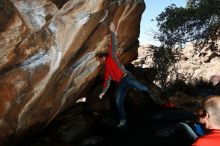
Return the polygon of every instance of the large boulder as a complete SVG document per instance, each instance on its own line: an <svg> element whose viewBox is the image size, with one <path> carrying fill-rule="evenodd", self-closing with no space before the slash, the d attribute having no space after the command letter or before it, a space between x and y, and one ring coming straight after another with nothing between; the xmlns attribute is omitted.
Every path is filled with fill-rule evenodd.
<svg viewBox="0 0 220 146"><path fill-rule="evenodd" d="M137 57L138 40L141 16L145 7L144 0L114 0L110 1L96 0L66 0L62 1L56 0L4 0L0 2L0 14L3 19L0 23L0 93L0 142L3 143L27 134L31 131L35 131L40 127L46 126L55 116L72 105L81 97L87 96L88 92L86 92L93 82L94 78L98 75L101 69L94 56L95 52L101 49L107 43L109 35L108 28L109 22L112 21L118 26L118 47L122 48L120 56L122 63L127 64Z"/></svg>

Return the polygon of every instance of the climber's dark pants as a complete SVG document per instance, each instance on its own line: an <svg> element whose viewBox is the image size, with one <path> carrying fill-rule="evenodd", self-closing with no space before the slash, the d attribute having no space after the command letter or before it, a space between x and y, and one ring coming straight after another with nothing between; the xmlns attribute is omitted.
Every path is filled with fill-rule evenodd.
<svg viewBox="0 0 220 146"><path fill-rule="evenodd" d="M120 120L126 120L126 118L124 106L123 104L127 93L129 88L135 89L141 91L148 92L148 88L144 84L140 82L131 75L128 75L127 73L127 75L123 77L119 84L118 91L117 89L116 96L116 103L119 119Z"/></svg>

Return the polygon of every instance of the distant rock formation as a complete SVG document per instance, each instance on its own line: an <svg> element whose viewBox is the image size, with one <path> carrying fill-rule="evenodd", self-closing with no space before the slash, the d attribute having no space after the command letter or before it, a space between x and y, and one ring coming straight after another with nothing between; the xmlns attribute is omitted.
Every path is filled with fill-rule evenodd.
<svg viewBox="0 0 220 146"><path fill-rule="evenodd" d="M220 46L217 51L213 52L212 50L205 48L195 48L191 45L193 44L189 44L179 53L181 54L180 59L180 61L175 64L178 73L182 75L182 76L186 82L192 82L196 80L202 79L206 81L212 81L216 82L216 78L214 81L212 77L213 76L220 76L220 65L219 67L220 59ZM153 49L150 44L145 46L140 46L138 50L139 54L139 55L138 59L133 62L136 66L142 67L144 68L148 67L152 67L153 63L152 57L153 55Z"/></svg>
<svg viewBox="0 0 220 146"><path fill-rule="evenodd" d="M0 14L1 18L0 27L0 142L14 139L18 136L27 135L29 130L34 131L50 122L57 114L66 109L74 103L80 98L86 96L92 80L97 76L100 71L99 64L95 59L94 55L96 51L102 49L103 45L107 43L109 22L112 21L118 26L118 47L123 48L120 55L120 59L125 65L137 57L138 40L141 16L145 7L144 0L113 0L109 1L97 0L9 0L4 0L0 2Z"/></svg>

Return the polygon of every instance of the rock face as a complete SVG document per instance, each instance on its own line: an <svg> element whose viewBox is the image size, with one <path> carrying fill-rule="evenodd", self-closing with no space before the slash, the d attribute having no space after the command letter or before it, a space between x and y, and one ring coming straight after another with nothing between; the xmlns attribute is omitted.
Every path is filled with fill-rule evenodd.
<svg viewBox="0 0 220 146"><path fill-rule="evenodd" d="M175 64L177 71L183 78L186 82L192 82L196 80L202 79L206 81L210 81L216 84L216 83L220 81L220 78L217 76L220 76L220 66L218 65L220 61L220 48L218 48L215 52L209 49L205 48L195 48L190 44L189 44L182 50L180 58L180 61ZM145 46L141 46L138 50L139 50L139 58L133 62L136 65L144 68L148 67L152 67L153 61L152 62L153 50L150 44Z"/></svg>
<svg viewBox="0 0 220 146"><path fill-rule="evenodd" d="M108 41L109 34L108 29L109 22L112 21L118 26L118 45L122 50L120 56L122 63L127 64L137 56L137 52L139 31L141 15L145 7L143 0L115 0L111 1L95 0L66 0L62 1L54 0L4 0L0 2L0 14L3 19L0 23L0 102L0 141L2 142L13 139L18 136L27 135L29 130L34 131L38 128L44 126L48 123L59 113L70 106L80 98L85 96L89 93L86 92L91 85L93 80L98 74L100 70L99 65L94 56L95 52L101 49Z"/></svg>

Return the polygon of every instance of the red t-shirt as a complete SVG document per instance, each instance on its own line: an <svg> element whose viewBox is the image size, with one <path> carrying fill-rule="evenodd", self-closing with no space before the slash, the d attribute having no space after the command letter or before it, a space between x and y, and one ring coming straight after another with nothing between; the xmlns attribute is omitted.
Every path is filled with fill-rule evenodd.
<svg viewBox="0 0 220 146"><path fill-rule="evenodd" d="M220 128L219 130L213 129L211 129L208 133L203 136L199 137L192 146L220 146Z"/></svg>
<svg viewBox="0 0 220 146"><path fill-rule="evenodd" d="M118 83L119 83L124 73L120 67L119 68L119 64L116 63L116 59L115 61L113 57L111 54L109 54L106 59L105 66L105 80L107 80L109 76L110 76L112 80Z"/></svg>
<svg viewBox="0 0 220 146"><path fill-rule="evenodd" d="M111 38L109 48L109 54L106 59L105 64L105 75L103 87L103 92L105 92L109 86L110 82L110 80L112 80L118 83L119 83L123 76L125 72L127 72L124 67L119 61L116 54L116 35L113 31L111 34Z"/></svg>

